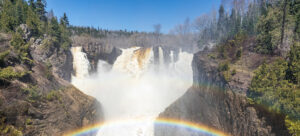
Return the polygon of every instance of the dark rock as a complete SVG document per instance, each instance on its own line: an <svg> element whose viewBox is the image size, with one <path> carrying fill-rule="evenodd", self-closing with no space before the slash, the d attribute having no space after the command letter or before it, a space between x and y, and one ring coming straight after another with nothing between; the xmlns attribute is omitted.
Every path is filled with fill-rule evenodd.
<svg viewBox="0 0 300 136"><path fill-rule="evenodd" d="M68 81L72 80L71 79L71 76L73 72L73 58L71 53L70 50L65 50L58 48L53 45L47 45L42 43L45 43L50 42L51 38L49 37L42 40L43 39L35 39L37 40L32 39L33 43L30 47L30 53L33 59L39 62L44 63L51 66L52 70L52 74L53 74L59 77Z"/></svg>
<svg viewBox="0 0 300 136"><path fill-rule="evenodd" d="M87 55L87 57L91 65L91 69L90 72L92 73L97 72L97 68L98 62L99 60L103 60L109 63L109 64L113 64L119 55L120 56L122 53L123 52L119 49L115 47L107 45L102 41L99 40L95 38L88 37L82 36L76 36L72 38L73 42L73 46L81 46L83 50Z"/></svg>
<svg viewBox="0 0 300 136"><path fill-rule="evenodd" d="M29 52L33 63L30 68L18 60L17 55L12 52L4 59L3 67L12 66L14 70L26 71L29 74L19 79L7 80L5 84L0 80L0 123L1 127L7 127L14 128L14 130L20 130L26 136L41 135L45 136L60 135L72 130L82 128L83 126L90 125L103 120L103 115L100 103L95 99L84 94L70 84L65 80L70 80L73 69L72 61L73 61L71 52L63 50L57 45L51 45L51 37L44 36L43 38L37 39L30 37L30 32L25 24L22 29L28 37L24 37L30 45ZM7 42L0 42L0 47L4 47L8 50Z"/></svg>
<svg viewBox="0 0 300 136"><path fill-rule="evenodd" d="M194 86L189 89L185 94L158 116L161 118L170 118L188 121L203 124L231 135L238 136L264 136L268 135L273 136L290 136L284 124L284 115L269 112L264 108L258 105L251 105L247 100L245 94L237 93L229 89L230 87L218 73L217 68L218 64L206 58L207 54L201 52L194 55L193 63L194 81ZM155 136L176 136L187 135L200 136L201 134L190 131L184 128L174 128L166 126L155 126Z"/></svg>

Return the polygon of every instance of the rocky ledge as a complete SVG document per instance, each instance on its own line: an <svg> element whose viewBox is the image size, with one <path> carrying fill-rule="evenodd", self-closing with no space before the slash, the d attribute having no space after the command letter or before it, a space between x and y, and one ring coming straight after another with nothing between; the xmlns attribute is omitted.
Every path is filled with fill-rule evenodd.
<svg viewBox="0 0 300 136"><path fill-rule="evenodd" d="M1 39L0 46L1 59L0 64L1 73L0 84L0 135L10 135L14 136L25 135L31 136L36 135L50 136L55 135L62 135L66 132L78 129L84 126L91 125L103 119L101 104L95 99L82 93L68 82L71 76L72 67L72 56L69 50L65 50L56 45L51 45L51 38L46 35L41 38L30 37L30 32L24 24L22 28L24 32L23 38L29 45L28 58L28 62L24 62L14 51L8 51L13 48L9 43L11 36L7 34L1 34L4 39Z"/></svg>
<svg viewBox="0 0 300 136"><path fill-rule="evenodd" d="M285 126L284 125L284 116L277 114L268 112L263 106L255 105L249 103L245 94L237 90L237 88L242 88L237 84L233 87L225 81L225 80L218 71L218 65L216 61L211 60L207 57L209 53L199 52L194 55L192 66L193 66L194 82L194 86L189 89L185 94L174 103L167 108L164 112L159 115L159 118L171 118L199 123L224 132L230 135L239 136L265 136L269 135L274 136L287 136L289 135ZM164 127L160 126L155 128L155 136L163 136L200 135L193 132L189 132L184 129L173 129L168 131L169 127ZM248 78L246 81L251 81ZM244 84L239 85L244 87ZM230 89L234 87L234 90Z"/></svg>
<svg viewBox="0 0 300 136"><path fill-rule="evenodd" d="M103 60L110 64L113 64L117 58L118 56L122 54L122 51L118 48L105 44L106 43L102 40L88 36L83 36L85 35L81 36L73 36L72 38L73 46L81 46L83 49L83 53L84 51L87 55L87 57L91 65L91 69L90 72L92 73L97 72L97 68L98 62L99 60Z"/></svg>

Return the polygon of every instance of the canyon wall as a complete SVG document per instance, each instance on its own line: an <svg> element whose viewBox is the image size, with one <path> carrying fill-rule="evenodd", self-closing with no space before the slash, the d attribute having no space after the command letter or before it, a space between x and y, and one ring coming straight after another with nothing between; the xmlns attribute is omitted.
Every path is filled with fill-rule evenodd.
<svg viewBox="0 0 300 136"><path fill-rule="evenodd" d="M121 55L122 51L118 48L114 47L104 43L104 42L99 39L86 36L73 36L72 39L72 45L73 47L80 46L83 48L83 53L84 51L87 55L87 57L91 65L90 73L96 73L97 71L98 60L103 60L109 63L109 64L113 64L117 58L117 57Z"/></svg>
<svg viewBox="0 0 300 136"><path fill-rule="evenodd" d="M66 80L70 80L73 68L71 51L60 48L59 45L52 45L51 38L44 34L45 37L35 38L25 34L30 32L26 25L21 25L25 35L23 35L24 41L29 44L28 54L30 61L24 63L15 52L11 51L3 58L3 62L1 62L1 68L10 68L13 70L6 73L21 72L20 78L13 78L9 80L0 79L0 135L43 135L47 136L56 135L62 135L66 132L75 130L84 126L91 125L99 121L103 120L103 115L101 105L97 100L83 93L73 86ZM11 36L7 35L5 39L0 43L1 51L2 52L12 48L9 43Z"/></svg>
<svg viewBox="0 0 300 136"><path fill-rule="evenodd" d="M287 136L289 135L284 125L284 116L274 113L269 112L262 106L250 104L247 100L245 93L237 93L236 89L233 91L229 88L238 88L239 84L232 85L228 84L218 71L218 64L207 57L208 53L203 52L199 52L194 55L192 66L193 66L193 75L194 85L180 98L174 103L167 108L164 112L159 115L159 118L171 118L199 123L224 132L230 135L239 136L265 136L269 135L274 136ZM168 130L169 127L165 126L165 127L160 126L155 128L155 136L174 136L187 135L186 130L182 129L172 129L172 131ZM201 135L196 133L188 133L188 135Z"/></svg>

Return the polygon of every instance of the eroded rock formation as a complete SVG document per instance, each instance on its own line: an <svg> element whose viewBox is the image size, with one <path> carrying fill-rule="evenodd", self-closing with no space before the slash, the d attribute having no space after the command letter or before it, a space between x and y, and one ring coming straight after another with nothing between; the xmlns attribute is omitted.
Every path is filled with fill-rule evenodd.
<svg viewBox="0 0 300 136"><path fill-rule="evenodd" d="M87 57L91 65L91 73L97 72L97 68L98 62L99 60L103 60L109 63L109 64L113 64L119 55L121 55L122 51L119 49L115 47L108 45L107 45L102 41L98 39L86 36L74 36L73 38L72 36L73 46L82 46L83 48L83 53L84 51L87 55Z"/></svg>
<svg viewBox="0 0 300 136"><path fill-rule="evenodd" d="M3 59L0 66L1 68L11 68L13 72L20 72L24 73L18 78L13 78L9 80L3 79L0 80L0 135L43 135L48 136L57 135L61 135L69 131L80 128L87 125L91 125L103 119L103 115L101 105L97 100L84 94L70 84L67 80L70 80L72 68L72 55L69 50L64 50L56 45L49 44L50 37L37 38L29 37L30 35L26 25L22 25L22 29L25 30L23 37L24 39L30 46L28 54L31 63L26 63L21 60L17 54L12 51L7 54ZM1 52L11 49L9 42L12 36L4 36L7 37L0 42Z"/></svg>
<svg viewBox="0 0 300 136"><path fill-rule="evenodd" d="M284 125L284 116L274 113L268 112L264 107L257 105L253 105L248 102L245 94L232 91L230 86L219 73L217 69L218 66L216 62L212 61L207 58L207 53L203 52L200 52L194 55L193 63L194 81L194 86L189 89L183 96L170 106L162 113L160 114L159 118L171 118L203 124L235 136L266 136L268 135L285 136L289 135ZM155 128L155 136L170 136L193 135L201 135L198 133L188 132L184 129L176 129L168 130L168 127L159 126Z"/></svg>

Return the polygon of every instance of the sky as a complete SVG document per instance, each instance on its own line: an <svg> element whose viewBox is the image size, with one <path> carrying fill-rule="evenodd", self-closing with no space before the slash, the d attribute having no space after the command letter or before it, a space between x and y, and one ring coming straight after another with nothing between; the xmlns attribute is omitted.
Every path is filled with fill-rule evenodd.
<svg viewBox="0 0 300 136"><path fill-rule="evenodd" d="M89 26L98 27L103 29L116 30L124 29L131 30L144 31L149 32L153 31L153 24L161 24L163 33L168 33L170 29L171 29L178 24L183 23L186 18L192 20L204 13L208 13L212 8L218 9L220 4L220 0L47 0L47 10L53 9L55 16L61 17L65 11L69 18L70 24L78 26Z"/></svg>

